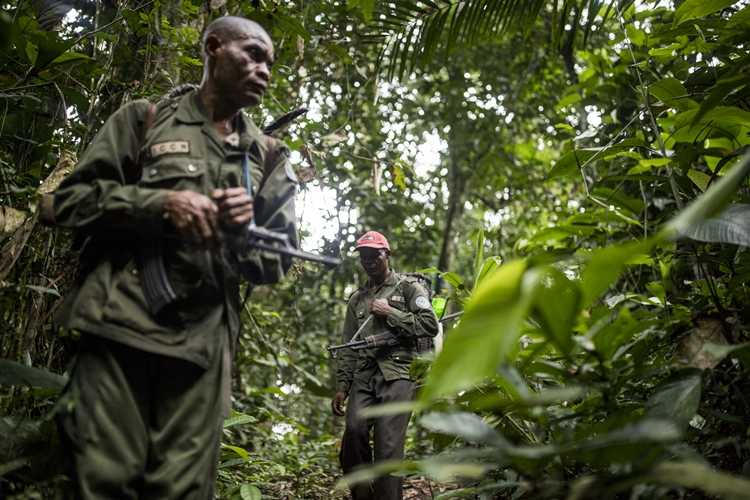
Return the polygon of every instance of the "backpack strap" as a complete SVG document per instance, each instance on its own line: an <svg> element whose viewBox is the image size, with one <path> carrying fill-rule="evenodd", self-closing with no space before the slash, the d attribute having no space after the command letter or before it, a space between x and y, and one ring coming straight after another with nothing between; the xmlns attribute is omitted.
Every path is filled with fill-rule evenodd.
<svg viewBox="0 0 750 500"><path fill-rule="evenodd" d="M420 273L399 273L399 278L397 282L397 286L403 296L404 294L403 284L406 283L410 285L419 284L424 288L427 293L430 300L432 299L433 293L431 280L427 277Z"/></svg>
<svg viewBox="0 0 750 500"><path fill-rule="evenodd" d="M266 152L264 164L264 177L270 176L271 171L277 164L282 149L280 140L268 134L263 134L261 137L262 142Z"/></svg>
<svg viewBox="0 0 750 500"><path fill-rule="evenodd" d="M141 179L143 170L143 148L145 144L148 131L153 127L156 118L157 106L153 102L148 102L148 107L147 107L143 118L143 122L139 136L139 145L135 165L136 174L134 181L137 182Z"/></svg>

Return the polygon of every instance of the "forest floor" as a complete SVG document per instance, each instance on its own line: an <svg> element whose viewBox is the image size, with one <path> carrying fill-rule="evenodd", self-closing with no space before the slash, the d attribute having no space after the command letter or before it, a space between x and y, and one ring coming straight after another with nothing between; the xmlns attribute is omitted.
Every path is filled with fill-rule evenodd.
<svg viewBox="0 0 750 500"><path fill-rule="evenodd" d="M452 489L456 489L454 485L436 483L424 478L413 478L405 481L404 484L404 500L431 500L438 494L443 493Z"/></svg>
<svg viewBox="0 0 750 500"><path fill-rule="evenodd" d="M327 500L346 500L350 498L348 491L334 490L332 481L330 484L318 484L314 492L310 492L301 498L299 495L299 488L295 488L290 484L286 482L282 482L274 485L264 494L270 494L269 498L273 498L287 500L315 500L324 498ZM403 500L432 500L438 495L457 488L455 484L438 483L422 477L404 479Z"/></svg>

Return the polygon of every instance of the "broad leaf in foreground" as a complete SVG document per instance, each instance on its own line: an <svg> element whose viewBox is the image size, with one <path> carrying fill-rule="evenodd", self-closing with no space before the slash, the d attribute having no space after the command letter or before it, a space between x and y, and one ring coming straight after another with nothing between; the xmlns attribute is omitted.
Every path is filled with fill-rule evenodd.
<svg viewBox="0 0 750 500"><path fill-rule="evenodd" d="M664 226L659 236L663 238L672 238L689 235L698 224L720 212L723 207L731 200L740 185L750 171L750 153L746 153L738 164L730 170L728 174L709 187L707 191L697 198Z"/></svg>
<svg viewBox="0 0 750 500"><path fill-rule="evenodd" d="M726 243L746 246L750 246L750 205L746 204L732 204L722 212L716 216L697 223L685 229L683 233L685 237L704 242Z"/></svg>
<svg viewBox="0 0 750 500"><path fill-rule="evenodd" d="M522 324L529 311L541 274L538 270L528 269L525 261L514 261L497 268L480 283L466 305L461 322L446 338L443 350L434 362L421 395L422 400L430 400L442 396L454 394L479 382L495 373L501 361L511 356L517 349Z"/></svg>

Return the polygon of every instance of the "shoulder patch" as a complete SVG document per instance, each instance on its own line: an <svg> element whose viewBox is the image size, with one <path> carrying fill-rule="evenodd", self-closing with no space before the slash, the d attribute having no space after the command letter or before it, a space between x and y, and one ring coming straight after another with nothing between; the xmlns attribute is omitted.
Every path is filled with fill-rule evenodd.
<svg viewBox="0 0 750 500"><path fill-rule="evenodd" d="M424 296L420 296L416 299L415 303L418 308L423 309L429 309L431 306L430 301Z"/></svg>

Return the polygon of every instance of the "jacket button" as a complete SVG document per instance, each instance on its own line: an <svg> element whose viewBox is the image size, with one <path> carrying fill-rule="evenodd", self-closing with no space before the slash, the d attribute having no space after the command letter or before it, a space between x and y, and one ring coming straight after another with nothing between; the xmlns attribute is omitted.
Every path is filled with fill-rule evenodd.
<svg viewBox="0 0 750 500"><path fill-rule="evenodd" d="M189 163L188 167L187 167L189 172L195 172L197 169L198 168L194 166L196 165L190 164Z"/></svg>
<svg viewBox="0 0 750 500"><path fill-rule="evenodd" d="M158 172L156 168L154 168L150 169L150 172L149 172L151 176L155 176L157 173Z"/></svg>

